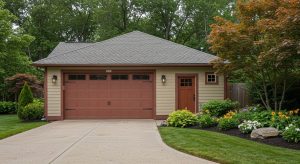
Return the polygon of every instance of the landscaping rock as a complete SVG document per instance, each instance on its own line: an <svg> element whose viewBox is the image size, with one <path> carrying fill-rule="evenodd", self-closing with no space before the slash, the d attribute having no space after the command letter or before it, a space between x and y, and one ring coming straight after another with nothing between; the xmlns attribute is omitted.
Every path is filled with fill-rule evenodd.
<svg viewBox="0 0 300 164"><path fill-rule="evenodd" d="M279 135L279 131L275 128L271 127L266 127L268 128L262 128L256 129L251 132L251 138L258 138L263 139L271 137L275 137Z"/></svg>

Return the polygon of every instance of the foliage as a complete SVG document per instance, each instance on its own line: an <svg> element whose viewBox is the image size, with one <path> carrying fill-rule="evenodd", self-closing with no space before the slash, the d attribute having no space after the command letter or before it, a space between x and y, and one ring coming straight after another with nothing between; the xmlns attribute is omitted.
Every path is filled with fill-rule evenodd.
<svg viewBox="0 0 300 164"><path fill-rule="evenodd" d="M135 30L139 30L198 49L208 52L207 36L210 31L209 25L214 21L213 16L217 15L221 15L229 19L234 19L232 11L235 4L233 0L213 0L209 1L203 0L157 0L153 1L143 0L107 0L103 1L95 0L51 0L25 1L9 0L5 0L8 4L4 6L20 18L16 23L28 33L36 38L30 47L30 52L28 52L33 60L36 60L47 56L59 42L91 42L104 40L113 37L117 35Z"/></svg>
<svg viewBox="0 0 300 164"><path fill-rule="evenodd" d="M33 102L33 97L30 86L26 83L28 82L25 82L20 93L18 101L18 105L22 107L26 106L28 104Z"/></svg>
<svg viewBox="0 0 300 164"><path fill-rule="evenodd" d="M215 118L214 118L207 114L202 114L204 115L198 115L198 119L199 127L203 128L207 128L210 127L215 126L217 122L216 122Z"/></svg>
<svg viewBox="0 0 300 164"><path fill-rule="evenodd" d="M17 104L14 102L3 101L1 102L0 103L0 114L16 114L17 112Z"/></svg>
<svg viewBox="0 0 300 164"><path fill-rule="evenodd" d="M299 115L299 109L295 109L297 110L293 110L286 112L273 112L271 113L272 117L270 121L270 126L274 127L280 130L284 130L285 127L292 123L294 123L298 124L299 118L298 113Z"/></svg>
<svg viewBox="0 0 300 164"><path fill-rule="evenodd" d="M30 66L31 62L30 58L26 55L25 51L34 38L31 36L23 33L23 30L20 28L13 28L13 23L16 19L16 17L6 9L4 9L4 4L2 0L0 0L0 57L0 87L1 99L5 100L7 96L6 87L4 83L4 79L17 73L17 72L21 73L30 72L35 72L34 68Z"/></svg>
<svg viewBox="0 0 300 164"><path fill-rule="evenodd" d="M267 109L259 104L256 104L248 107L246 108L250 111L257 112L265 111Z"/></svg>
<svg viewBox="0 0 300 164"><path fill-rule="evenodd" d="M39 101L35 101L33 102L28 104L24 107L20 107L22 108L19 112L18 110L18 115L20 119L26 121L35 120L39 120L43 117L44 113L44 103L43 103Z"/></svg>
<svg viewBox="0 0 300 164"><path fill-rule="evenodd" d="M255 112L247 111L245 112L240 112L235 114L234 117L235 118L240 122L242 122L246 120L252 120L253 116L253 113Z"/></svg>
<svg viewBox="0 0 300 164"><path fill-rule="evenodd" d="M249 120L256 121L257 121L261 123L263 127L271 126L270 125L270 121L272 117L272 113L269 111L263 111L261 112L253 112L252 114L252 118Z"/></svg>
<svg viewBox="0 0 300 164"><path fill-rule="evenodd" d="M183 128L186 127L195 125L197 122L197 118L193 113L189 111L184 109L185 110L178 110L171 113L169 115L167 119L167 124L168 126L179 127Z"/></svg>
<svg viewBox="0 0 300 164"><path fill-rule="evenodd" d="M300 1L292 0L286 0L282 1L274 0L266 0L248 1L238 0L236 11L238 21L234 22L220 17L215 17L216 23L211 25L212 29L209 38L209 42L211 45L211 50L220 57L214 62L214 66L220 72L224 72L229 73L239 71L244 74L248 83L250 83L264 105L268 109L272 108L276 111L280 111L285 100L285 96L286 90L295 82L290 77L297 77L300 73L299 66L300 24Z"/></svg>
<svg viewBox="0 0 300 164"><path fill-rule="evenodd" d="M289 124L285 129L283 133L282 134L283 139L289 142L293 142L298 143L300 140L300 128L292 124Z"/></svg>
<svg viewBox="0 0 300 164"><path fill-rule="evenodd" d="M288 163L291 164L298 164L300 160L300 151L291 149L283 148L276 146L267 145L265 144L248 140L237 137L219 133L204 130L200 130L185 128L159 127L159 131L161 136L164 142L171 147L180 151L202 158L219 163L232 163L255 164L253 163L284 164Z"/></svg>
<svg viewBox="0 0 300 164"><path fill-rule="evenodd" d="M28 85L29 85L32 91L35 95L40 95L43 90L43 83L37 79L38 78L34 75L28 74L17 74L11 77L6 78L5 81L6 85L8 89L8 92L10 92L18 95L23 86L26 81Z"/></svg>
<svg viewBox="0 0 300 164"><path fill-rule="evenodd" d="M220 118L218 121L218 128L221 130L227 130L237 128L239 124L239 121L237 119L233 118Z"/></svg>
<svg viewBox="0 0 300 164"><path fill-rule="evenodd" d="M203 104L202 107L203 111L204 111L212 115L213 116L221 116L227 113L228 111L236 109L239 105L238 102L232 101L228 99L226 100L212 100L208 102Z"/></svg>
<svg viewBox="0 0 300 164"><path fill-rule="evenodd" d="M260 123L256 121L246 120L248 121L244 121L242 124L238 125L239 130L243 133L246 134L252 132L252 130L254 130L262 126L261 123Z"/></svg>

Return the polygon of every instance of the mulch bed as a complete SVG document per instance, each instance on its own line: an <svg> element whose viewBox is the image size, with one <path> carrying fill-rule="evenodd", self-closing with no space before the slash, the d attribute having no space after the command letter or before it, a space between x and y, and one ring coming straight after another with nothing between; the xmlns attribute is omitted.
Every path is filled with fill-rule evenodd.
<svg viewBox="0 0 300 164"><path fill-rule="evenodd" d="M252 139L250 136L250 134L244 134L239 131L239 129L231 129L226 131L222 131L220 130L216 127L212 127L208 128L204 128L200 130L204 130L216 132L225 134L242 138L249 140L258 142L274 146L277 146L292 149L300 150L300 143L290 143L286 141L281 137L280 136L276 137L269 138L263 139ZM197 127L190 127L194 129L200 129Z"/></svg>

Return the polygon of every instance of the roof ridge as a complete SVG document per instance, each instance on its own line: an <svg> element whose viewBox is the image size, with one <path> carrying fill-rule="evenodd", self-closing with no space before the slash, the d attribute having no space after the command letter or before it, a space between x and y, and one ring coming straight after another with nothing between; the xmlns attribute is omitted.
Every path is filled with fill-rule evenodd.
<svg viewBox="0 0 300 164"><path fill-rule="evenodd" d="M139 31L136 32L144 33L143 34L151 36L151 37L159 39L164 41L178 45L182 47L187 47L185 48L192 49L194 51L199 51L203 53L208 55L218 57L216 56L211 54L198 50L194 48L189 47L185 45L174 42L173 41L158 37L159 36L152 35Z"/></svg>
<svg viewBox="0 0 300 164"><path fill-rule="evenodd" d="M51 59L58 56L65 55L65 54L73 52L78 50L83 49L94 46L95 45L100 43L104 43L113 39L120 38L118 37L123 37L131 33L136 32L138 31L134 31L127 33L116 36L102 41L93 43L90 45L89 45L82 47L69 51L62 53L49 57L38 60L33 63L38 62L45 60ZM59 42L60 45L60 43L64 43L68 44L65 42Z"/></svg>

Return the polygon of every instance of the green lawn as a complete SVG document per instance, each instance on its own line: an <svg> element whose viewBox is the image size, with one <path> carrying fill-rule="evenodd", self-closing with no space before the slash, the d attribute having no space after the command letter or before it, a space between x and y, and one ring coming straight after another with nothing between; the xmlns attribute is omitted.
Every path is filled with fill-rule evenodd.
<svg viewBox="0 0 300 164"><path fill-rule="evenodd" d="M32 129L38 127L47 123L48 122L43 121L29 122L23 122L18 119L17 115L0 115L0 139L2 139L13 135L19 133Z"/></svg>
<svg viewBox="0 0 300 164"><path fill-rule="evenodd" d="M257 163L288 163L290 164L295 163L300 164L300 151L271 146L254 142L236 137L214 132L192 129L177 128L165 127L160 127L159 130L163 140L166 144L180 151L184 152L200 157L213 161L224 163L247 163L252 164Z"/></svg>

